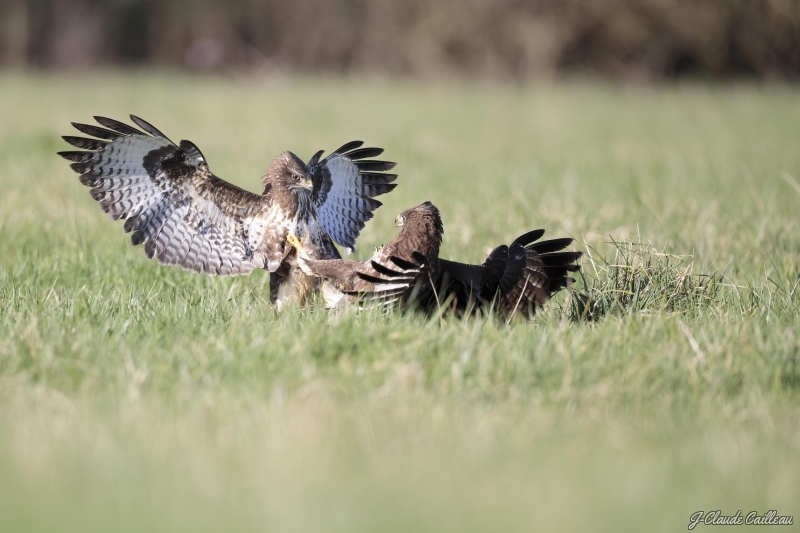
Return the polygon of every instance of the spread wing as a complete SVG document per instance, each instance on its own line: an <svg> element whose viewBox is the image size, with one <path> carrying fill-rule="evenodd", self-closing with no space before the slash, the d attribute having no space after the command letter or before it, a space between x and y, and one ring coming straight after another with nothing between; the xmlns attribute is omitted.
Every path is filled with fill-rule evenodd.
<svg viewBox="0 0 800 533"><path fill-rule="evenodd" d="M545 232L540 229L521 235L509 246L504 245L496 248L483 263L484 276L481 290L484 300L491 300L499 293L501 307L509 314L519 313L526 317L534 313L537 308L545 304L555 292L570 285L574 280L566 275L581 268L575 263L581 256L581 252L559 252L574 241L570 238L565 238L536 242Z"/></svg>
<svg viewBox="0 0 800 533"><path fill-rule="evenodd" d="M574 280L567 273L580 270L580 266L577 262L583 254L579 251L561 251L573 242L573 238L563 238L534 242L543 235L544 230L537 230L518 237L509 248L507 265L499 284L503 304L509 313L520 312L525 316L547 302L554 293L565 287L570 287Z"/></svg>
<svg viewBox="0 0 800 533"><path fill-rule="evenodd" d="M359 234L367 221L373 217L373 211L383 204L373 197L389 192L397 186L393 182L397 175L384 173L394 167L396 163L369 159L384 153L382 148L361 148L364 142L354 141L344 145L320 161L323 151L317 152L307 164L314 184L312 196L321 225L335 242L352 250Z"/></svg>
<svg viewBox="0 0 800 533"><path fill-rule="evenodd" d="M61 156L73 162L71 168L80 175L80 182L91 188L90 194L114 220L125 219L125 232L132 232L131 241L133 245L144 244L147 258L156 257L161 264L180 265L185 269L216 275L233 275L246 273L265 266L265 257L256 251L264 237L263 211L268 199L239 188L218 178L211 173L203 155L189 140L176 145L157 129L142 119L130 116L142 131L120 122L102 117L94 117L103 127L73 123L76 129L95 138L65 136L64 140L83 151L58 152Z"/></svg>
<svg viewBox="0 0 800 533"><path fill-rule="evenodd" d="M496 300L502 310L510 315L518 313L526 317L534 313L537 308L545 304L555 292L570 285L574 280L566 275L581 268L575 263L581 256L581 252L559 252L574 241L568 238L536 242L544 234L544 230L538 229L521 235L510 246L501 245L494 249L481 265L470 265L440 259L442 273L453 280L448 289L455 293L460 303L473 296L479 305L489 305Z"/></svg>
<svg viewBox="0 0 800 533"><path fill-rule="evenodd" d="M435 267L421 254L414 252L411 262L392 256L388 258L392 263L372 261L371 265L378 275L358 274L359 278L373 285L358 295L379 301L386 307L413 299L418 292L424 308L432 310L436 295L433 290L437 288L439 301L444 302L453 297L458 309L468 309L473 301L477 307L489 306L497 301L501 310L509 315L518 313L526 317L530 316L561 288L569 287L574 280L567 274L581 269L577 262L582 254L578 251L561 251L574 241L568 238L536 242L543 234L544 230L534 230L519 237L509 246L503 245L496 247L481 265L466 264L442 259L437 259Z"/></svg>
<svg viewBox="0 0 800 533"><path fill-rule="evenodd" d="M429 261L425 256L417 252L412 252L413 261L408 261L395 256L390 256L387 261L381 262L374 260L370 261L371 268L374 272L358 272L357 276L362 280L360 291L354 291L346 294L358 295L366 300L374 301L387 312L399 304L419 303L426 304L427 296L422 294L429 293L432 286Z"/></svg>

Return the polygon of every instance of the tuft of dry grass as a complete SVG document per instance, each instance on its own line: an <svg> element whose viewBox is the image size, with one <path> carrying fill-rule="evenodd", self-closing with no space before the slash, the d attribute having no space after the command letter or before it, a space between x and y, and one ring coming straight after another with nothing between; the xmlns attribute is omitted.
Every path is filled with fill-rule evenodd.
<svg viewBox="0 0 800 533"><path fill-rule="evenodd" d="M584 265L579 274L582 282L573 294L570 318L574 320L599 320L607 315L683 313L697 312L715 305L720 289L720 278L714 274L695 273L693 258L656 251L652 245L612 239L609 244L613 247L614 257L603 255L587 245Z"/></svg>

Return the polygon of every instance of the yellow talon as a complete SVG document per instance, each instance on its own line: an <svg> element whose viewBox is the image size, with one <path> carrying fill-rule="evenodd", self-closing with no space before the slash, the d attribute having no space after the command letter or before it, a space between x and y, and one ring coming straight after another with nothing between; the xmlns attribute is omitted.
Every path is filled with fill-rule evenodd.
<svg viewBox="0 0 800 533"><path fill-rule="evenodd" d="M287 242L293 246L298 252L300 252L302 248L302 241L294 234L290 232L289 232L286 238Z"/></svg>
<svg viewBox="0 0 800 533"><path fill-rule="evenodd" d="M286 238L287 242L295 248L297 252L297 256L307 260L311 259L311 257L308 253L303 247L302 240L297 237L293 232L289 232Z"/></svg>

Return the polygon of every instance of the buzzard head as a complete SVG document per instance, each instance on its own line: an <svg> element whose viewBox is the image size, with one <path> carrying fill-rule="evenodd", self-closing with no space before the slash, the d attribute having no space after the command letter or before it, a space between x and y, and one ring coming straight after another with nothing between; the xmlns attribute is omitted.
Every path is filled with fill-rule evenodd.
<svg viewBox="0 0 800 533"><path fill-rule="evenodd" d="M438 208L429 201L414 207L406 210L396 217L395 221L395 225L399 227L404 227L410 224L427 227L440 236L443 232L443 227L440 214Z"/></svg>
<svg viewBox="0 0 800 533"><path fill-rule="evenodd" d="M415 207L403 211L395 220L395 225L402 228L397 238L401 242L427 257L436 257L442 240L443 226L439 210L430 202L426 202Z"/></svg>
<svg viewBox="0 0 800 533"><path fill-rule="evenodd" d="M270 186L278 190L289 191L296 194L310 194L313 188L313 183L308 168L304 162L291 152L286 151L275 158L270 164L263 178L265 192Z"/></svg>

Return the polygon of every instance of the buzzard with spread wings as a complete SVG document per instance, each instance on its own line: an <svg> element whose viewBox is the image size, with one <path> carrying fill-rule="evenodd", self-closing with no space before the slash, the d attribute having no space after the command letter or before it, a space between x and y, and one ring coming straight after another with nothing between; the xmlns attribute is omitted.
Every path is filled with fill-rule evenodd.
<svg viewBox="0 0 800 533"><path fill-rule="evenodd" d="M392 191L396 175L387 173L396 163L371 159L384 151L379 148L362 148L362 141L349 142L322 159L323 151L317 152L306 164L291 152L284 152L272 161L263 177L261 194L252 193L220 179L211 172L204 156L194 144L185 140L176 145L151 124L133 115L131 119L141 130L110 118L94 117L102 127L73 123L74 128L94 138L64 136L65 141L82 150L58 152L66 159L103 210L116 220L125 219L125 232L132 232L131 244L143 244L147 258L156 258L161 264L178 265L188 270L222 276L245 274L262 267L270 272L271 300L279 305L291 299L302 301L317 287L316 277L306 275L297 265L294 249L285 242L289 233L300 236L306 244L306 254L315 259L337 259L341 257L333 242L351 249L365 224L381 204L373 197Z"/></svg>
<svg viewBox="0 0 800 533"><path fill-rule="evenodd" d="M580 251L562 251L574 241L568 238L539 241L545 232L541 228L519 236L510 246L502 245L495 248L481 265L464 264L440 258L439 251L443 234L443 227L438 209L430 201L402 212L395 221L402 228L399 234L368 261L317 260L304 253L304 243L290 234L289 241L299 250L298 261L301 268L308 273L328 280L330 285L323 293L329 301L340 302L365 297L377 300L386 307L412 300L423 310L432 311L447 305L456 311L494 307L505 316L521 315L528 318L556 292L565 287L569 288L574 281L567 273L579 270ZM338 289L339 297L330 298Z"/></svg>

